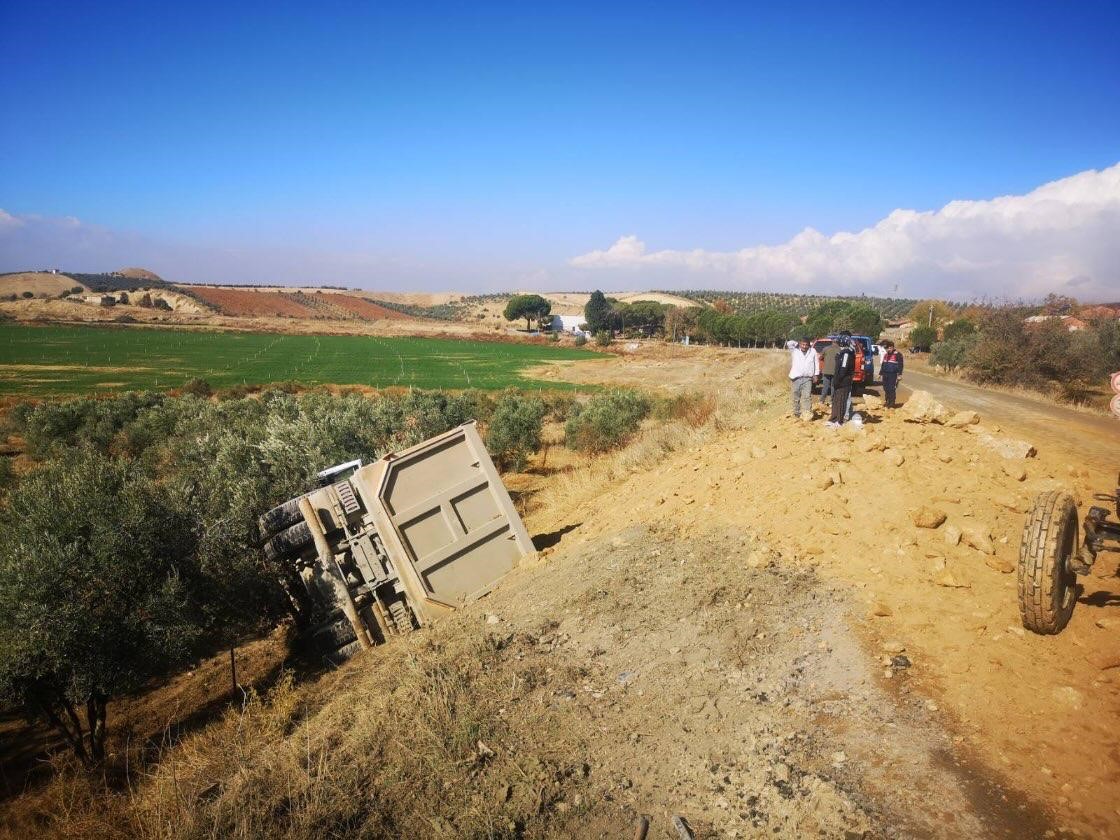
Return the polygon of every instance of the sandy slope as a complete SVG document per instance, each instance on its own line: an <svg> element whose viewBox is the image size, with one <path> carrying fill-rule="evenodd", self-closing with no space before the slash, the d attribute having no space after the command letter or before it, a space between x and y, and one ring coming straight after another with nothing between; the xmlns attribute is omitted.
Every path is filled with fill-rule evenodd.
<svg viewBox="0 0 1120 840"><path fill-rule="evenodd" d="M1024 511L1035 493L1054 486L1071 486L1085 505L1091 485L1069 446L1039 445L1038 458L1010 462L980 444L978 436L963 430L904 422L900 415L876 411L863 431L835 431L778 417L772 409L749 428L726 430L694 448L658 459L652 467L546 498L530 519L533 531L553 531L574 525L559 544L599 539L629 525L659 524L683 538L721 528L748 531L775 548L783 569L811 569L859 604L851 624L875 657L903 650L913 663L906 677L935 712L935 725L952 735L954 759L978 763L987 777L1022 792L1049 812L1054 823L1104 837L1120 829L1120 593L1115 555L1102 554L1068 629L1058 637L1036 637L1020 628L1014 572ZM696 365L697 360L635 359L616 370L594 367L602 381L627 380L639 369L657 370L663 383ZM947 526L990 535L992 553L945 541ZM923 504L946 513L947 523L938 529L917 528L911 516ZM892 737L882 730L867 731L869 757L875 754L874 740ZM736 566L749 559L741 554L726 559ZM990 428L1003 418L984 417ZM686 375L695 388L705 381Z"/></svg>

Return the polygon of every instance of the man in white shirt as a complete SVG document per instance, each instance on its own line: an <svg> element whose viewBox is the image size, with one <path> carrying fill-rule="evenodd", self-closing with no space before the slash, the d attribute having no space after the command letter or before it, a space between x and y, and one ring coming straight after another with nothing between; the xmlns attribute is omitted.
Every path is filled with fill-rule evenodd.
<svg viewBox="0 0 1120 840"><path fill-rule="evenodd" d="M791 350L791 366L789 374L794 419L799 419L812 420L812 382L817 373L817 354L806 337L798 341L797 346Z"/></svg>

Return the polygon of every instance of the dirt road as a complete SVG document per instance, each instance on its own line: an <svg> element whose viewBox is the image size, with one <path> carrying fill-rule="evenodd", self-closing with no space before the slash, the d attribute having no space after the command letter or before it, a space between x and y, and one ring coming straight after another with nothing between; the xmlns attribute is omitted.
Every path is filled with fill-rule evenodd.
<svg viewBox="0 0 1120 840"><path fill-rule="evenodd" d="M1099 469L1114 476L1120 468L1120 419L1071 409L1058 403L1047 403L1036 399L987 389L965 382L945 378L909 366L904 375L901 395L904 399L911 389L927 390L941 401L963 410L975 410L984 417L993 419L1039 446L1052 445L1079 457L1081 462L1077 466L1092 470Z"/></svg>

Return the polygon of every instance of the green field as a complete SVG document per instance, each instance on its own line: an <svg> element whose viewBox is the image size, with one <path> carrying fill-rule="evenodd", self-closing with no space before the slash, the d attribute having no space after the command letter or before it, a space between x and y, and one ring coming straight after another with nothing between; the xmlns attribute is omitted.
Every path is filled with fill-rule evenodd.
<svg viewBox="0 0 1120 840"><path fill-rule="evenodd" d="M192 332L167 329L0 325L0 394L39 395L179 387L196 376L217 387L291 381L309 384L325 384L414 387L428 389L499 389L507 386L565 388L564 383L540 382L524 377L523 369L545 361L596 358L591 351L536 345L403 337L285 335L237 332Z"/></svg>

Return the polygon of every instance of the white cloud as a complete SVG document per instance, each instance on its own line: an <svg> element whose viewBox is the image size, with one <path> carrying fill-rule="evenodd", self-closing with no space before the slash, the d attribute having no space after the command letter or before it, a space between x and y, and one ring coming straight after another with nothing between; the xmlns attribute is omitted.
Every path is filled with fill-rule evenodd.
<svg viewBox="0 0 1120 840"><path fill-rule="evenodd" d="M667 250L650 251L636 235L623 236L607 249L593 251L570 259L570 266L610 277L621 273L654 273L678 286L700 285L724 288L882 293L915 296L935 293L958 299L981 297L1032 297L1069 287L1085 298L1120 298L1120 163L1107 169L1086 171L1042 186L1024 195L977 201L953 201L937 211L896 210L871 228L827 236L809 227L782 245L749 247L733 252Z"/></svg>
<svg viewBox="0 0 1120 840"><path fill-rule="evenodd" d="M0 230L22 226L24 222L19 218L0 208Z"/></svg>

